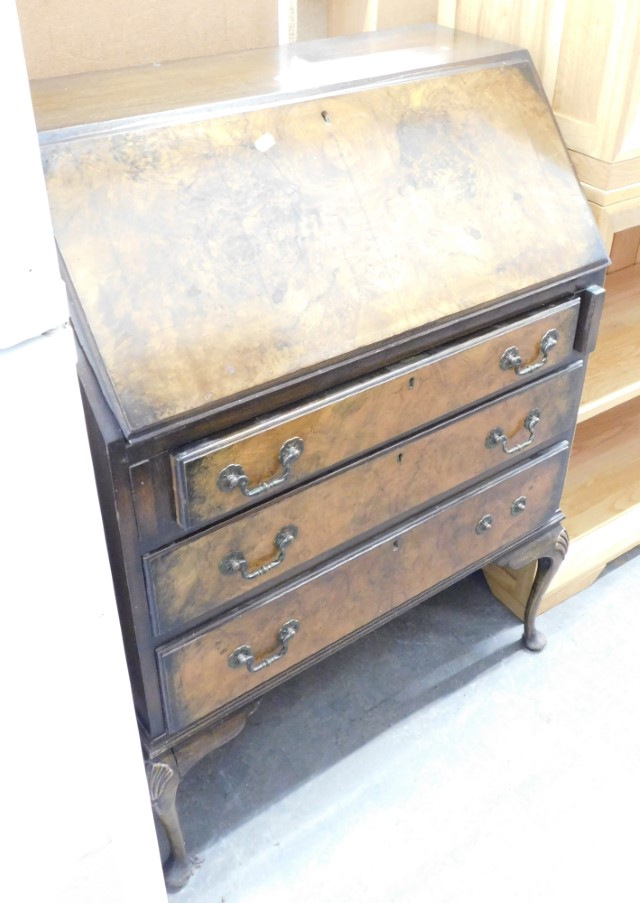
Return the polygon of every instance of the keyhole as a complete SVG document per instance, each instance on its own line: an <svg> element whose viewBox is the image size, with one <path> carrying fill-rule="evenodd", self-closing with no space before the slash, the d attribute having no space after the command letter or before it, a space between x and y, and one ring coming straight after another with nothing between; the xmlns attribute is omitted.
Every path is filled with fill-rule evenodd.
<svg viewBox="0 0 640 903"><path fill-rule="evenodd" d="M401 464L403 459L403 455L401 452L397 457L397 461L400 465Z"/></svg>
<svg viewBox="0 0 640 903"><path fill-rule="evenodd" d="M326 123L331 124L331 118L328 112L327 111L323 111L322 110L321 115L323 119Z"/></svg>
<svg viewBox="0 0 640 903"><path fill-rule="evenodd" d="M397 539L393 541L393 547L394 551L397 551L399 549L400 545L399 539L398 541Z"/></svg>
<svg viewBox="0 0 640 903"><path fill-rule="evenodd" d="M415 377L414 379L413 377L409 379L408 387L410 390L414 388L415 384Z"/></svg>

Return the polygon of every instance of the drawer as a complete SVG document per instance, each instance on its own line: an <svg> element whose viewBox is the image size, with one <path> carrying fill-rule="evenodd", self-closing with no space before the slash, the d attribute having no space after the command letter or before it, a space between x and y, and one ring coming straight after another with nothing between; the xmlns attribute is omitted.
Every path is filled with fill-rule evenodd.
<svg viewBox="0 0 640 903"><path fill-rule="evenodd" d="M144 557L155 632L160 633L212 612L273 579L416 508L425 506L432 497L453 491L455 487L544 446L573 428L580 397L584 365L579 361L568 368L537 381L403 443L259 507L223 525ZM493 442L488 437L499 428L505 440ZM531 423L532 412L538 412L539 421Z"/></svg>
<svg viewBox="0 0 640 903"><path fill-rule="evenodd" d="M480 562L550 520L556 514L568 456L566 441L516 468L412 520L325 566L262 598L240 612L220 620L219 624L156 650L169 731L178 731L254 690L268 680L335 643L448 578ZM233 652L247 646L259 665L280 650L279 631L293 620L299 624L285 654L251 674Z"/></svg>
<svg viewBox="0 0 640 903"><path fill-rule="evenodd" d="M308 404L214 440L197 443L171 455L177 520L185 529L201 525L245 507L288 486L428 424L567 360L572 351L579 309L578 297L522 319L392 369Z"/></svg>

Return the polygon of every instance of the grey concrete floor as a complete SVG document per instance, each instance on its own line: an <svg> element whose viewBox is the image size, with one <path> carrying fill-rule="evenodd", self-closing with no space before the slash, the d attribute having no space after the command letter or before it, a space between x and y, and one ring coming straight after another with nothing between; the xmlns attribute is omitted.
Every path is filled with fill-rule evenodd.
<svg viewBox="0 0 640 903"><path fill-rule="evenodd" d="M185 779L178 797L189 851L200 861L188 886L170 899L176 903L410 903L604 901L639 903L638 877L640 790L640 554L637 550L611 565L595 585L538 619L549 645L539 655L520 648L521 625L489 594L481 574L477 573L269 694L240 737L203 760Z"/></svg>

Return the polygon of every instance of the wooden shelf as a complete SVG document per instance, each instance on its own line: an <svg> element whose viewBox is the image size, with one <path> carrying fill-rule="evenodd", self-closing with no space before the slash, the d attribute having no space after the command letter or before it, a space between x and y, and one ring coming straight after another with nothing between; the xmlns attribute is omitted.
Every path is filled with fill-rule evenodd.
<svg viewBox="0 0 640 903"><path fill-rule="evenodd" d="M609 562L640 542L640 133L637 128L637 93L634 88L640 38L637 5L615 0L608 4L585 0L581 3L535 4L522 0L506 4L500 0L444 0L438 4L438 21L466 31L528 47L541 78L612 263L606 280L607 293L596 350L589 359L575 442L562 504L571 541L567 557L542 600L541 612L589 585ZM491 567L484 570L493 593L521 618L536 570L536 565L516 571ZM593 52L592 64L586 74L582 55L587 45Z"/></svg>
<svg viewBox="0 0 640 903"><path fill-rule="evenodd" d="M596 349L589 359L587 376L578 418L579 423L607 411L640 395L640 263L609 274L606 283L607 294Z"/></svg>
<svg viewBox="0 0 640 903"><path fill-rule="evenodd" d="M542 601L539 612L545 611L592 584L608 563L640 543L640 396L583 423L577 429L562 503L570 542L568 555ZM491 590L520 619L524 614L524 602L535 573L535 565L515 571L491 565L484 571Z"/></svg>
<svg viewBox="0 0 640 903"><path fill-rule="evenodd" d="M568 555L545 596L540 611L547 610L593 582L608 563L640 543L640 396L580 425L577 430L562 502L566 517L566 526L571 540Z"/></svg>
<svg viewBox="0 0 640 903"><path fill-rule="evenodd" d="M567 520L567 526L573 538L577 539L594 529L612 521L629 510L638 508L638 517L636 542L640 541L640 397L578 425L562 502Z"/></svg>
<svg viewBox="0 0 640 903"><path fill-rule="evenodd" d="M590 358L562 505L570 538L569 553L539 606L542 613L592 584L609 563L640 543L640 227L617 234L612 251L613 266L607 277L607 293L596 350ZM525 603L537 569L535 563L518 571L491 566L485 569L485 576L494 595L519 617L523 619Z"/></svg>

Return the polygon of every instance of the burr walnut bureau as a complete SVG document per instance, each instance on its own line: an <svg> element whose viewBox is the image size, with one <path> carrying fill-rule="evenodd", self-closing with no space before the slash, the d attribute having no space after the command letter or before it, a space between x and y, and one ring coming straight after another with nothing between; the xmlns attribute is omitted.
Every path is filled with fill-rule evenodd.
<svg viewBox="0 0 640 903"><path fill-rule="evenodd" d="M475 569L494 561L514 568L537 559L538 572L525 615L524 645L538 650L545 642L534 626L537 601L567 548L559 504L588 354L594 345L608 261L527 53L443 28L426 27L36 83L33 92L52 215L79 345L79 372L152 801L171 843L167 882L175 888L186 881L190 870L174 802L180 778L203 754L236 735L262 693Z"/></svg>

